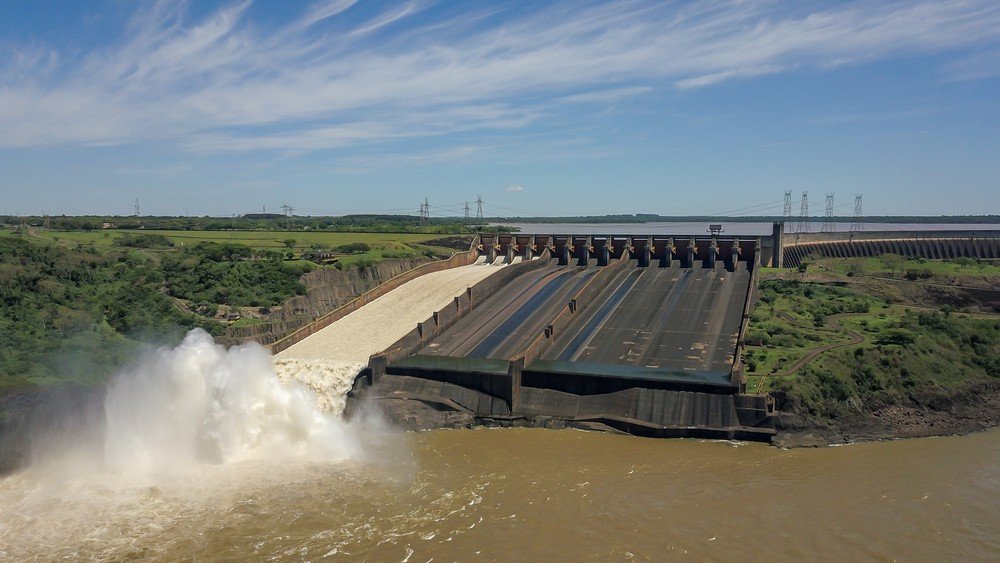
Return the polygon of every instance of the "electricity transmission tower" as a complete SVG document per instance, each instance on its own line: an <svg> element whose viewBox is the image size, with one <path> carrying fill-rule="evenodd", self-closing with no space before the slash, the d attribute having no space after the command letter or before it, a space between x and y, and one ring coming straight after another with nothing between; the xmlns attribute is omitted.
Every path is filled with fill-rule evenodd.
<svg viewBox="0 0 1000 563"><path fill-rule="evenodd" d="M427 198L425 196L425 200L420 204L419 219L421 224L426 224L429 219L429 203Z"/></svg>
<svg viewBox="0 0 1000 563"><path fill-rule="evenodd" d="M785 225L784 229L788 229L791 215L792 203L792 190L785 190L784 194L783 217L783 224Z"/></svg>
<svg viewBox="0 0 1000 563"><path fill-rule="evenodd" d="M476 219L480 221L483 219L483 201L481 195L477 195L477 208Z"/></svg>
<svg viewBox="0 0 1000 563"><path fill-rule="evenodd" d="M286 218L286 230L292 230L294 226L294 208L286 203L281 206L282 211Z"/></svg>
<svg viewBox="0 0 1000 563"><path fill-rule="evenodd" d="M469 219L470 217L470 209L469 202L467 201L465 202L464 211L464 215L465 219Z"/></svg>
<svg viewBox="0 0 1000 563"><path fill-rule="evenodd" d="M855 199L853 221L850 228L850 232L863 231L863 214L862 210L863 194L856 194Z"/></svg>
<svg viewBox="0 0 1000 563"><path fill-rule="evenodd" d="M796 232L809 232L809 225L808 220L809 216L808 209L808 192L803 190L801 198L799 219Z"/></svg>
<svg viewBox="0 0 1000 563"><path fill-rule="evenodd" d="M828 233L832 233L834 230L833 220L834 200L835 193L827 193L825 197L825 208L824 221L821 232Z"/></svg>
<svg viewBox="0 0 1000 563"><path fill-rule="evenodd" d="M137 224L141 229L140 209L139 200L137 197L134 204L134 213Z"/></svg>

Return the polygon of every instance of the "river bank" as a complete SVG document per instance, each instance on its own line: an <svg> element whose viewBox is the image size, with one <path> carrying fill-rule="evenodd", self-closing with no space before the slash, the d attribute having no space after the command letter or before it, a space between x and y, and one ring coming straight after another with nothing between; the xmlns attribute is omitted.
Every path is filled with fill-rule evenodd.
<svg viewBox="0 0 1000 563"><path fill-rule="evenodd" d="M916 438L966 435L1000 427L1000 382L994 381L981 384L968 385L956 390L941 390L936 394L914 398L911 404L889 403L864 405L857 411L841 419L819 422L808 416L794 398L787 399L776 419L777 434L772 441L773 446L784 448L813 447Z"/></svg>
<svg viewBox="0 0 1000 563"><path fill-rule="evenodd" d="M749 389L774 394L777 408L775 445L783 447L814 446L919 437L964 434L1000 426L1000 314L1000 293L995 288L999 272L995 265L965 261L905 260L900 256L888 255L877 259L817 259L795 270L766 270L760 278L759 297L752 310L744 358Z"/></svg>

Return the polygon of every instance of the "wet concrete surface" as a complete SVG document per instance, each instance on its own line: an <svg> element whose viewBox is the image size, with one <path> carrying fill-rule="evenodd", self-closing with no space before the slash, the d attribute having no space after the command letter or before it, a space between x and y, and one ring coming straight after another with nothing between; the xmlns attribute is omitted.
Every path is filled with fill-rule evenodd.
<svg viewBox="0 0 1000 563"><path fill-rule="evenodd" d="M742 263L736 272L728 272L721 263L713 268L683 268L676 265L666 268L629 266L616 273L590 303L578 304L579 312L542 356L542 360L621 365L689 371L728 371L732 363L744 303L751 275ZM581 287L600 270L593 262L588 266L551 266L519 276L419 351L419 355L508 359L520 354L568 304Z"/></svg>

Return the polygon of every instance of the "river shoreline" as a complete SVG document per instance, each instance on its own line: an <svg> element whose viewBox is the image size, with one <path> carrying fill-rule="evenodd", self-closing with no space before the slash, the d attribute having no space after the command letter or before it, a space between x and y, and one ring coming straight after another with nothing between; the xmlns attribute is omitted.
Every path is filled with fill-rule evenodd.
<svg viewBox="0 0 1000 563"><path fill-rule="evenodd" d="M968 385L961 389L945 391L934 397L922 397L909 404L891 403L864 406L860 412L841 420L817 421L800 412L793 398L777 415L778 433L772 441L773 446L784 448L817 447L929 437L965 435L1000 427L1000 381L990 381L977 385Z"/></svg>
<svg viewBox="0 0 1000 563"><path fill-rule="evenodd" d="M920 398L908 404L868 405L854 415L843 419L819 421L811 418L801 410L794 398L788 398L776 417L777 434L769 445L782 449L823 447L930 437L942 437L972 434L1000 427L1000 381L989 381L955 390L944 390L937 396ZM12 473L30 463L33 435L45 434L50 439L65 431L69 435L83 427L95 428L103 413L103 387L70 386L65 388L24 390L0 399L0 475ZM395 424L405 430L428 430L438 428L472 427L480 425L470 419L437 425L433 424L407 428L407 423ZM567 424L558 426L619 433L610 428ZM63 443L73 439L63 436Z"/></svg>

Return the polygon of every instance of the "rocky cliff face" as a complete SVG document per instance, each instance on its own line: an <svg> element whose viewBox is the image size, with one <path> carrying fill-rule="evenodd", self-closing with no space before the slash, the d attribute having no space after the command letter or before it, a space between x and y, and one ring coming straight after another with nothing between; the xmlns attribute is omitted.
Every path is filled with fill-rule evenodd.
<svg viewBox="0 0 1000 563"><path fill-rule="evenodd" d="M347 303L359 295L427 261L427 259L385 260L369 266L348 266L342 270L334 268L320 268L303 275L302 281L306 288L306 294L288 299L279 307L274 308L259 317L263 323L255 326L231 327L219 341L226 344L235 344L250 340L265 344L269 344L331 311Z"/></svg>

